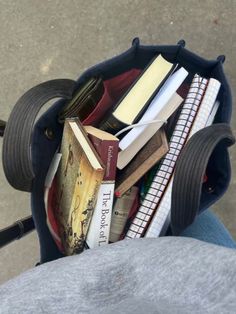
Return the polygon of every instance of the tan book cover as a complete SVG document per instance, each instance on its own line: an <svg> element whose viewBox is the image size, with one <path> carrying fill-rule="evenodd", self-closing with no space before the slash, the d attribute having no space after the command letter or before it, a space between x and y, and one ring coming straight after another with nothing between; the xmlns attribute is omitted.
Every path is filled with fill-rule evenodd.
<svg viewBox="0 0 236 314"><path fill-rule="evenodd" d="M176 93L174 93L166 105L161 113L159 113L158 117L153 117L154 121L156 119L163 121L162 122L157 123L148 125L141 133L140 135L133 140L131 136L131 143L124 149L122 149L120 144L124 139L124 137L121 141L119 145L121 149L118 155L118 159L117 164L118 169L123 169L134 157L140 150L152 137L163 124L163 122L164 121L167 120L180 105L183 101L183 98L181 97ZM131 129L130 133L133 131ZM128 132L127 137L129 134Z"/></svg>
<svg viewBox="0 0 236 314"><path fill-rule="evenodd" d="M128 190L147 172L168 152L168 143L164 129L163 128L159 130L154 135L148 142L139 152L133 159L123 170L118 172L115 190L115 196L120 197Z"/></svg>
<svg viewBox="0 0 236 314"><path fill-rule="evenodd" d="M67 119L65 123L61 147L62 158L56 175L57 185L57 201L58 203L57 212L60 234L65 253L67 255L75 254L83 250L85 239L93 211L96 205L97 196L104 174L104 167L99 157L90 142L83 128L78 119Z"/></svg>

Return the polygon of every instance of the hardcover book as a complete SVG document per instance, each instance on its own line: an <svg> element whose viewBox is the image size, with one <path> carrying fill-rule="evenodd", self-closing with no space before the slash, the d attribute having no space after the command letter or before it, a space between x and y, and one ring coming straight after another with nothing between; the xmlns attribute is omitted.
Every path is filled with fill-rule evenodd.
<svg viewBox="0 0 236 314"><path fill-rule="evenodd" d="M89 140L83 127L78 119L66 119L63 134L61 149L62 156L56 176L56 184L57 202L56 215L58 222L60 235L65 255L71 255L82 251L84 246L85 240L92 214L96 204L98 192L104 175L104 167L98 155Z"/></svg>
<svg viewBox="0 0 236 314"><path fill-rule="evenodd" d="M134 83L128 91L122 98L118 103L113 111L110 115L100 126L100 128L114 134L125 126L130 125L137 121L141 116L144 111L152 99L175 67L176 66L167 61L159 54L142 73L141 75Z"/></svg>

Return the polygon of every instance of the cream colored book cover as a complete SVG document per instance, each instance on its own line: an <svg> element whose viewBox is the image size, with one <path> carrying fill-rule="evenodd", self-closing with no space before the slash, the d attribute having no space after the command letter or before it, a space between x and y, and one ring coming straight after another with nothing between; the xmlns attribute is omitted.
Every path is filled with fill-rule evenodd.
<svg viewBox="0 0 236 314"><path fill-rule="evenodd" d="M120 103L116 109L113 114L115 118L119 120L128 125L132 124L134 120L137 115L143 108L155 91L165 78L170 72L173 67L173 64L167 61L160 55L158 55L142 74L141 76L127 94ZM127 110L128 107L131 110Z"/></svg>

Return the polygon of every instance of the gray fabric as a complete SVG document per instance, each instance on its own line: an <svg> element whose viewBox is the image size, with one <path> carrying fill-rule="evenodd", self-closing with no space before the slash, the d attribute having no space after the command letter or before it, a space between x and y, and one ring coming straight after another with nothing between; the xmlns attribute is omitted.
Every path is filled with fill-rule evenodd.
<svg viewBox="0 0 236 314"><path fill-rule="evenodd" d="M100 248L86 251L80 255L65 258L39 266L6 283L0 287L0 313L99 313L107 314L128 313L143 313L147 314L170 313L236 313L236 251L188 238L165 237L156 239L142 239L121 241L115 244Z"/></svg>

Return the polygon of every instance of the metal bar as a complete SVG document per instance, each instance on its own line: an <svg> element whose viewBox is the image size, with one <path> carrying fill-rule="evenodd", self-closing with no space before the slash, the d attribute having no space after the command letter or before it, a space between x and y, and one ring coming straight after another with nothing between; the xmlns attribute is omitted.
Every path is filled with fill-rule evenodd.
<svg viewBox="0 0 236 314"><path fill-rule="evenodd" d="M3 137L6 125L6 122L2 120L0 120L0 137Z"/></svg>
<svg viewBox="0 0 236 314"><path fill-rule="evenodd" d="M0 231L0 248L1 248L7 245L12 242L12 241L17 240L28 234L29 232L33 231L35 227L34 224L32 216L29 216L27 217L15 222L15 223L1 230Z"/></svg>

